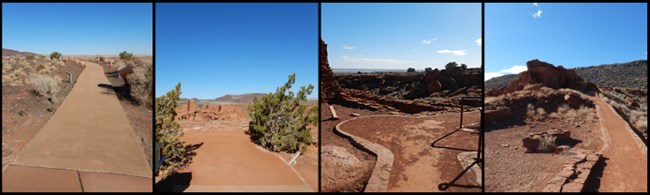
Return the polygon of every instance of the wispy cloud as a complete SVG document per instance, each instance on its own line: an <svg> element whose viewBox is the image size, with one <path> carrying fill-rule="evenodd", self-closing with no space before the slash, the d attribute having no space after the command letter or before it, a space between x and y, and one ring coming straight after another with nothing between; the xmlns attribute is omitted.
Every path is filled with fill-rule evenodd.
<svg viewBox="0 0 650 195"><path fill-rule="evenodd" d="M445 49L443 50L439 50L435 51L438 53L445 54L452 54L458 56L462 56L467 55L466 50L453 50Z"/></svg>
<svg viewBox="0 0 650 195"><path fill-rule="evenodd" d="M352 63L367 64L373 65L384 66L389 65L387 66L402 65L406 65L414 63L412 61L404 60L393 59L379 58L366 58L358 57L342 56L342 60L346 62Z"/></svg>
<svg viewBox="0 0 650 195"><path fill-rule="evenodd" d="M536 7L538 7L538 3L534 2L533 5Z"/></svg>
<svg viewBox="0 0 650 195"><path fill-rule="evenodd" d="M426 39L421 41L422 44L427 44L428 45L435 41L437 41L437 38L432 38L434 39Z"/></svg>
<svg viewBox="0 0 650 195"><path fill-rule="evenodd" d="M527 66L519 65L517 65L510 68L499 71L500 72L502 73L517 74L527 70Z"/></svg>
<svg viewBox="0 0 650 195"><path fill-rule="evenodd" d="M527 70L527 66L520 65L516 65L510 68L506 69L505 69L495 72L486 72L484 78L485 82L486 81L492 78L502 76L508 74L518 74L522 72Z"/></svg>
<svg viewBox="0 0 650 195"><path fill-rule="evenodd" d="M348 50L352 50L356 48L356 47L353 46L343 45L343 49Z"/></svg>
<svg viewBox="0 0 650 195"><path fill-rule="evenodd" d="M486 74L485 72L484 79L486 81L493 78L505 75L497 72L487 72Z"/></svg>
<svg viewBox="0 0 650 195"><path fill-rule="evenodd" d="M482 44L482 38L480 38L475 41L476 45L481 46Z"/></svg>
<svg viewBox="0 0 650 195"><path fill-rule="evenodd" d="M542 12L544 11L540 10L536 10L538 11L534 13L531 13L532 17L538 19L536 18L541 18Z"/></svg>

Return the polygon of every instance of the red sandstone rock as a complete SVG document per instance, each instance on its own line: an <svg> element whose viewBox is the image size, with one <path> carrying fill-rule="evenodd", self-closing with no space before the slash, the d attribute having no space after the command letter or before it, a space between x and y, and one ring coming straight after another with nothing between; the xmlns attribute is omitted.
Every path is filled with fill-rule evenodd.
<svg viewBox="0 0 650 195"><path fill-rule="evenodd" d="M561 66L556 67L551 64L536 59L527 62L527 71L522 72L517 80L512 81L510 85L500 89L492 90L486 94L490 96L495 96L516 91L523 90L526 85L533 84L541 84L544 86L555 89L566 88L574 89L584 93L590 93L598 91L597 87L593 84L585 81L579 76L575 72L573 69L566 69Z"/></svg>

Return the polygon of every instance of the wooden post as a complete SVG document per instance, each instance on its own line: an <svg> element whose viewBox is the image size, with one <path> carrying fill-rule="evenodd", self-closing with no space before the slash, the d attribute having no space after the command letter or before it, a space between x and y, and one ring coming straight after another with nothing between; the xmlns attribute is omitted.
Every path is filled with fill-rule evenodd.
<svg viewBox="0 0 650 195"><path fill-rule="evenodd" d="M329 108L332 114L332 118L338 120L339 118L335 110L334 111L334 107L331 105L330 104Z"/></svg>

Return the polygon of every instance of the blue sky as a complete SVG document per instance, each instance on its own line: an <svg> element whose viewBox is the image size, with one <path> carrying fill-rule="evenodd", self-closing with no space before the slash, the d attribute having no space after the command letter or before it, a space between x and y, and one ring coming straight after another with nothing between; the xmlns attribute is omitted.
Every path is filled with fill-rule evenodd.
<svg viewBox="0 0 650 195"><path fill-rule="evenodd" d="M393 69L406 69L411 67L422 70L426 67L443 68L446 63L453 61L466 64L470 67L479 67L481 63L481 48L476 41L481 38L481 3L457 3L453 4L437 3L374 3L370 4L334 3L322 3L322 38L328 45L328 55L331 68Z"/></svg>
<svg viewBox="0 0 650 195"><path fill-rule="evenodd" d="M318 5L314 3L276 3L272 4L250 3L235 4L231 3L209 4L192 3L188 4L174 4L158 3L156 9L156 96L162 95L173 88L177 82L182 82L182 97L212 99L228 94L261 93L273 92L287 81L289 74L296 73L296 82L291 90L297 92L300 86L314 85L314 92L307 97L316 98L318 94L317 88L318 74Z"/></svg>
<svg viewBox="0 0 650 195"><path fill-rule="evenodd" d="M19 3L2 3L2 48L32 52L40 54L49 54L54 51L58 51L65 55L116 55L120 52L125 50L138 55L151 55L153 46L152 31L152 3L146 3Z"/></svg>
<svg viewBox="0 0 650 195"><path fill-rule="evenodd" d="M526 62L533 59L539 59L555 65L562 65L567 68L614 63L620 63L647 58L647 3L601 3L589 4L581 3L577 4L563 3L509 3L486 3L485 14L485 80L498 75L518 73L525 70Z"/></svg>

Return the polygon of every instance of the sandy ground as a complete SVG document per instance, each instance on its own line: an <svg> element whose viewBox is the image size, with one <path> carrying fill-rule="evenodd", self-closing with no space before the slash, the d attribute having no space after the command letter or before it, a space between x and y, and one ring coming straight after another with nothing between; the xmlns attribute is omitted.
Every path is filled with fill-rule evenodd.
<svg viewBox="0 0 650 195"><path fill-rule="evenodd" d="M464 151L475 151L477 147L478 135L467 132L460 131L436 143L436 146L443 146L449 148L439 148L430 146L434 141L457 128L459 124L459 114L418 117L408 115L402 116L384 116L361 118L346 123L340 127L353 134L386 147L393 152L395 159L389 181L388 191L395 192L438 192L437 184L448 182L464 169L457 159L457 154ZM466 174L450 188L447 192L481 192L480 184L476 183L474 173L470 171ZM479 112L465 114L464 124L477 123L479 119Z"/></svg>
<svg viewBox="0 0 650 195"><path fill-rule="evenodd" d="M594 98L594 102L599 106L603 120L602 124L609 136L610 146L605 149L603 153L605 158L605 167L601 177L599 192L647 192L647 150L643 144L634 140L636 135L630 132L632 130L626 130L627 123L610 107L600 98Z"/></svg>
<svg viewBox="0 0 650 195"><path fill-rule="evenodd" d="M87 66L80 76L75 86L56 112L38 133L25 147L10 164L24 166L71 170L78 170L86 172L95 172L119 174L138 177L151 178L151 171L142 150L138 145L135 135L118 100L114 95L106 94L105 89L100 86L108 82L100 65L86 62ZM18 170L16 175L21 175Z"/></svg>
<svg viewBox="0 0 650 195"><path fill-rule="evenodd" d="M188 168L179 171L156 184L158 189L165 191L208 191L215 192L238 191L242 192L249 191L293 191L312 192L317 191L318 158L315 146L309 147L308 151L299 158L296 165L292 166L288 165L285 160L288 155L282 155L278 153L270 152L254 144L244 132L246 124L240 121L217 121L201 122L179 121L184 131L183 141L187 144L197 146L196 155Z"/></svg>

